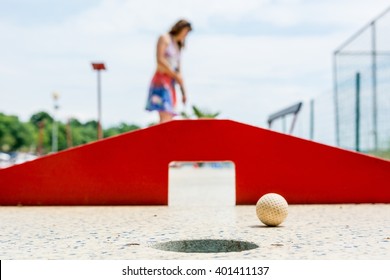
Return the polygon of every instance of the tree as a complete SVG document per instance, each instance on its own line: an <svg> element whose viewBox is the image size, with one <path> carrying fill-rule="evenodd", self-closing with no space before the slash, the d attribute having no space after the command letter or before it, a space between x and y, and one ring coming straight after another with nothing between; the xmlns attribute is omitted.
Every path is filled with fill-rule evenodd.
<svg viewBox="0 0 390 280"><path fill-rule="evenodd" d="M40 112L33 114L30 118L30 122L37 127L39 127L39 123L43 121L45 121L47 123L51 123L53 122L53 118L47 112L41 111Z"/></svg>
<svg viewBox="0 0 390 280"><path fill-rule="evenodd" d="M12 151L20 149L29 149L32 144L34 143L36 135L33 125L29 123L24 123L20 121L18 117L14 116L8 116L0 112L0 150L6 152Z"/></svg>
<svg viewBox="0 0 390 280"><path fill-rule="evenodd" d="M52 117L47 112L41 111L32 115L28 122L21 122L17 116L11 116L0 113L0 151L6 152L19 151L28 151L35 146L38 151L43 154L51 152L52 146L52 132L54 121ZM74 118L69 120L69 124L65 124L57 120L58 130L58 150L63 150L72 146L76 146L88 143L97 140L97 122L93 120L82 123L78 120ZM121 123L117 126L113 126L104 130L105 137L112 136L141 128L138 125L132 124Z"/></svg>

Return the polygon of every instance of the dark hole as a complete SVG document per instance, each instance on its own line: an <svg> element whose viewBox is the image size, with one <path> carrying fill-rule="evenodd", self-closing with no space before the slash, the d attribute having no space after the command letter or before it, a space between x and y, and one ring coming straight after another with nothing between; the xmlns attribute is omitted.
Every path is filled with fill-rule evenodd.
<svg viewBox="0 0 390 280"><path fill-rule="evenodd" d="M182 252L187 253L210 253L233 252L238 252L255 249L259 247L255 244L250 242L231 240L225 240L203 239L198 240L189 240L171 241L157 244L152 246L153 248L166 251Z"/></svg>

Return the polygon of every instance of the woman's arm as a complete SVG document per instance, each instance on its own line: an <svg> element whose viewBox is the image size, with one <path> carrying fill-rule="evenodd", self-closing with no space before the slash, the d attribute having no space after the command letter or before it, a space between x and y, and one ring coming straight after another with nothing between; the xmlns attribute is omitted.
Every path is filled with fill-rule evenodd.
<svg viewBox="0 0 390 280"><path fill-rule="evenodd" d="M187 99L186 92L183 80L182 81L180 85L180 90L182 94L182 103L185 104L186 104ZM178 69L179 74L180 72L181 67L181 63L179 60Z"/></svg>
<svg viewBox="0 0 390 280"><path fill-rule="evenodd" d="M184 86L184 84L179 68L180 70L180 61L178 67L179 67L178 71L176 71L170 67L169 63L165 57L165 52L167 47L169 43L169 39L166 35L162 35L161 37L160 35L157 45L157 61L158 67L163 69L166 73L176 80L177 83L179 84L182 95L182 101L184 105L186 102L186 94Z"/></svg>
<svg viewBox="0 0 390 280"><path fill-rule="evenodd" d="M157 61L158 67L163 69L164 71L165 72L177 81L180 86L182 83L182 78L180 74L170 67L169 63L165 57L165 52L167 47L169 43L169 40L166 35L162 35L161 37L160 35L157 45Z"/></svg>

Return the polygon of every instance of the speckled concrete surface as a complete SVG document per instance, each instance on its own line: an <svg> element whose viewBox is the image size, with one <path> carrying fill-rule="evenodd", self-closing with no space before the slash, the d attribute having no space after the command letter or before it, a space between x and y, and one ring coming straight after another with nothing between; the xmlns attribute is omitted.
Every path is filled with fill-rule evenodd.
<svg viewBox="0 0 390 280"><path fill-rule="evenodd" d="M280 227L272 228L261 225L256 215L255 206L234 206L234 169L197 169L181 168L170 170L170 206L67 207L0 207L0 259L266 259L270 260L293 259L390 259L390 204L328 205L290 205L288 218ZM259 246L255 249L241 252L219 253L183 253L163 251L151 247L161 242L193 239L223 239L253 242Z"/></svg>

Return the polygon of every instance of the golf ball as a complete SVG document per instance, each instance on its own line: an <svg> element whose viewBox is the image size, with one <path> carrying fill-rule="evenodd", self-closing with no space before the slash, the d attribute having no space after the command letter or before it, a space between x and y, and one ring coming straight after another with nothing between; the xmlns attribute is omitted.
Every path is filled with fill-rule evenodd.
<svg viewBox="0 0 390 280"><path fill-rule="evenodd" d="M258 201L256 205L256 213L258 217L261 222L268 226L277 226L283 222L286 218L288 214L288 204L286 200L281 195L274 193L269 193L262 196Z"/></svg>

